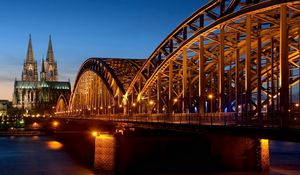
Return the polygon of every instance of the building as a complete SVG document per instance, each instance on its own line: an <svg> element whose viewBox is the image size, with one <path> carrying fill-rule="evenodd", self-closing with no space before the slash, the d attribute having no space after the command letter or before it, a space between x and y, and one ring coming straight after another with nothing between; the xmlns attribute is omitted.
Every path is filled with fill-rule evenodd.
<svg viewBox="0 0 300 175"><path fill-rule="evenodd" d="M38 69L37 62L34 58L34 52L33 52L31 36L30 35L26 58L23 67L22 75L20 81L16 79L14 85L13 103L13 107L21 109L30 110L39 113L50 113L52 109L55 105L60 95L62 95L68 99L70 96L71 91L71 87L70 82L66 82L58 81L58 74L57 63L55 59L52 45L51 36L49 38L48 49L47 53L46 60L42 59L41 64L40 79L38 76Z"/></svg>
<svg viewBox="0 0 300 175"><path fill-rule="evenodd" d="M10 104L12 103L7 100L0 100L0 118L2 116L6 116L8 111L8 108L12 105Z"/></svg>

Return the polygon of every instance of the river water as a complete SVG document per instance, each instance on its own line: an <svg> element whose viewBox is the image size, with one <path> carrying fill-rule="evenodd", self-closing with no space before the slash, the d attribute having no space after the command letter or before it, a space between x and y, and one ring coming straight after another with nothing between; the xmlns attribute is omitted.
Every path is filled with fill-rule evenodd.
<svg viewBox="0 0 300 175"><path fill-rule="evenodd" d="M90 175L94 173L92 171L82 166L72 159L69 154L65 151L63 146L61 143L54 140L50 137L44 137L34 136L32 137L0 137L0 175Z"/></svg>
<svg viewBox="0 0 300 175"><path fill-rule="evenodd" d="M0 137L0 175L89 175L94 174L93 171L81 165L71 158L71 157L66 151L63 144L54 140L53 138L44 136L41 137L37 136L31 137ZM270 141L270 159L271 167L269 173L254 173L257 174L271 174L280 175L284 174L293 175L300 174L300 143L274 141ZM227 174L241 174L239 173L225 173ZM242 173L245 174L253 174L251 173ZM216 173L219 174L225 174L223 173Z"/></svg>

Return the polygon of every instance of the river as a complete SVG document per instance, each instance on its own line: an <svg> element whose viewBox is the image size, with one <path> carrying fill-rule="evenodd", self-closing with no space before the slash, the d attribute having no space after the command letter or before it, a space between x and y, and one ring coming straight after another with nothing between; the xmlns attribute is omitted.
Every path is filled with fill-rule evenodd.
<svg viewBox="0 0 300 175"><path fill-rule="evenodd" d="M90 175L94 174L93 171L85 167L78 163L73 159L71 157L64 148L63 144L54 140L53 138L45 136L35 136L31 137L0 137L0 175L77 175ZM271 164L270 173L254 173L257 174L272 174L276 175L289 174L300 174L300 143L277 141L270 141L270 162ZM240 174L238 173L225 173L228 174ZM253 173L244 173L248 175ZM220 175L224 173L216 173Z"/></svg>

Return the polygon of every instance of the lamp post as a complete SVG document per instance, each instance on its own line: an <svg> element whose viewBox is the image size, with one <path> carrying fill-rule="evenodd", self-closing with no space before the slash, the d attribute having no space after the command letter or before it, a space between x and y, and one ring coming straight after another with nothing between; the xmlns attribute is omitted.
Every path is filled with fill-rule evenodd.
<svg viewBox="0 0 300 175"><path fill-rule="evenodd" d="M213 108L212 107L212 103L213 95L211 94L209 94L208 97L210 100L210 109L211 115L210 116L211 126L213 124L212 121L212 112Z"/></svg>
<svg viewBox="0 0 300 175"><path fill-rule="evenodd" d="M210 110L211 114L212 112L213 107L212 109L212 103L213 95L211 94L209 94L208 97L210 100Z"/></svg>

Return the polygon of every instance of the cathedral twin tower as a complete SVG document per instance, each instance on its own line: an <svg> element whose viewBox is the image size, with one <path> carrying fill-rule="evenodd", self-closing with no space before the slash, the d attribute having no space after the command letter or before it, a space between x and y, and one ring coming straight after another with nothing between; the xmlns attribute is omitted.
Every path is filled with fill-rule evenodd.
<svg viewBox="0 0 300 175"><path fill-rule="evenodd" d="M49 36L48 50L45 62L43 57L42 62L42 63L40 75L40 81L57 81L58 79L57 63L54 58L54 55L52 45L51 36ZM29 37L29 41L27 53L25 62L24 63L22 74L22 81L38 81L38 76L37 63L34 59L34 55L32 45L31 34Z"/></svg>
<svg viewBox="0 0 300 175"><path fill-rule="evenodd" d="M70 82L62 81L58 81L58 76L57 63L54 58L54 55L52 46L51 35L49 38L48 50L47 53L46 60L42 59L42 62L40 76L40 80L38 77L37 61L34 60L34 56L33 52L31 36L29 38L28 48L23 68L22 74L21 81L15 80L14 87L13 102L13 106L20 109L27 109L34 113L45 114L51 114L56 106L57 101L60 96L63 96L65 100L69 99L71 92L71 87Z"/></svg>

